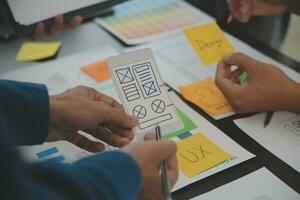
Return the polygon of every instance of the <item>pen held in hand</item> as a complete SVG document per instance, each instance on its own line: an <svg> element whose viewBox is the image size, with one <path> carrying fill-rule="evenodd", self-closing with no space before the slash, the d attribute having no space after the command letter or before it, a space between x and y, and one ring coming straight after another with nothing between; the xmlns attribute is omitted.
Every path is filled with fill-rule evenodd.
<svg viewBox="0 0 300 200"><path fill-rule="evenodd" d="M172 200L172 198L170 190L170 186L168 176L167 166L167 162L164 160L163 162L162 160L160 167L161 173L162 187L164 195L164 199L167 200ZM161 140L162 137L159 125L155 127L156 139L157 140Z"/></svg>
<svg viewBox="0 0 300 200"><path fill-rule="evenodd" d="M266 117L264 123L264 128L266 128L270 123L274 114L274 113L272 110L271 112L267 112Z"/></svg>

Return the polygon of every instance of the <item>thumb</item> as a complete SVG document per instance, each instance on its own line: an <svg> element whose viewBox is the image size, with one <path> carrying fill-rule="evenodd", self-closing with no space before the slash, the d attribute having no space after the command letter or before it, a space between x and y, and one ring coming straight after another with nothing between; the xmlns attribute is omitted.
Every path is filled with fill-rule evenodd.
<svg viewBox="0 0 300 200"><path fill-rule="evenodd" d="M137 124L138 126L138 119L125 113L124 111L117 108L115 108L105 105L101 104L105 110L104 109L104 113L99 113L100 115L99 117L103 119L102 123L110 123L115 125L119 127L126 128L134 128ZM100 101L99 105L101 103Z"/></svg>
<svg viewBox="0 0 300 200"><path fill-rule="evenodd" d="M227 100L231 102L237 94L241 86L233 82L230 78L230 74L231 72L229 70L230 67L226 65L223 61L221 61L218 63L215 81L216 84L221 91L223 93Z"/></svg>
<svg viewBox="0 0 300 200"><path fill-rule="evenodd" d="M242 69L246 71L250 74L254 71L253 70L257 65L257 63L258 61L242 53L238 52L239 53L235 53L223 56L222 59L222 60L225 64L229 66L233 66L233 65L237 66Z"/></svg>
<svg viewBox="0 0 300 200"><path fill-rule="evenodd" d="M148 146L148 148L150 148L151 153L153 156L153 161L156 161L154 162L159 163L170 158L171 157L176 153L177 149L175 142L168 140L163 140L159 141L152 141L147 142Z"/></svg>

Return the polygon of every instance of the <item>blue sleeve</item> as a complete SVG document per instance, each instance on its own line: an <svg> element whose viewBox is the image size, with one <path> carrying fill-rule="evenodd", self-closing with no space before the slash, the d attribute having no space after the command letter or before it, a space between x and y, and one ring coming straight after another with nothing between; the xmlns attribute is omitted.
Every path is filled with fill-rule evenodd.
<svg viewBox="0 0 300 200"><path fill-rule="evenodd" d="M98 154L82 160L72 165L64 164L51 161L47 161L33 165L27 168L27 176L23 184L27 190L24 191L25 199L77 199L94 200L98 199L113 200L117 199L128 200L132 200L136 199L141 188L141 184L142 180L139 166L136 163L128 154L116 151L117 152L107 152Z"/></svg>
<svg viewBox="0 0 300 200"><path fill-rule="evenodd" d="M8 137L17 145L23 145L38 144L43 143L48 134L49 118L49 98L47 89L44 85L28 83L24 83L12 81L8 81L0 80L0 118L4 123L6 127L9 127L9 133Z"/></svg>

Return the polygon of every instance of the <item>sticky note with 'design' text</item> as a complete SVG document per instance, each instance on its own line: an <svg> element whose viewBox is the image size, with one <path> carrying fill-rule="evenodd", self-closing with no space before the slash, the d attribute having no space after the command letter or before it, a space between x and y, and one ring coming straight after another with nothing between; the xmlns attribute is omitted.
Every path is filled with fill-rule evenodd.
<svg viewBox="0 0 300 200"><path fill-rule="evenodd" d="M220 60L224 53L233 53L234 49L227 38L223 32L216 23L211 23L213 24L202 25L186 29L184 31L185 36L186 36L194 49L203 63L205 65L209 65Z"/></svg>
<svg viewBox="0 0 300 200"><path fill-rule="evenodd" d="M201 133L197 133L177 143L177 156L179 168L187 177L192 177L198 174L211 168L225 160L230 159L231 155L222 149L222 148L215 144L202 134Z"/></svg>
<svg viewBox="0 0 300 200"><path fill-rule="evenodd" d="M54 56L60 48L61 47L61 43L59 42L29 42L29 41L23 43L17 55L16 60L19 61L32 61L44 59Z"/></svg>
<svg viewBox="0 0 300 200"><path fill-rule="evenodd" d="M223 114L228 113L233 111L231 106L217 86L215 84L214 80L210 79L212 78L207 78L207 79L190 84L189 85L180 87L180 92L184 97L198 106L211 115L216 117Z"/></svg>
<svg viewBox="0 0 300 200"><path fill-rule="evenodd" d="M82 67L81 70L90 76L90 77L99 82L100 81L102 81L110 79L111 77L110 71L109 71L107 62L106 60L102 60L95 63L89 64L85 66Z"/></svg>

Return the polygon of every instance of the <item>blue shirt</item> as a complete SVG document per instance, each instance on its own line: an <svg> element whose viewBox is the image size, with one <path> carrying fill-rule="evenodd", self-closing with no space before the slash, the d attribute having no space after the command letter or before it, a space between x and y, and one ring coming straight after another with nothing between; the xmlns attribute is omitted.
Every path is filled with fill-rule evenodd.
<svg viewBox="0 0 300 200"><path fill-rule="evenodd" d="M140 169L136 162L128 154L117 151L101 153L79 161L71 165L60 163L53 161L46 161L38 163L27 163L21 159L15 148L16 145L41 144L47 136L49 125L49 99L46 87L43 85L10 81L0 81L0 158L1 162L0 167L0 198L5 200L22 199L28 199L32 200L37 199L103 199L107 200L112 199L136 199L141 188L142 179Z"/></svg>

